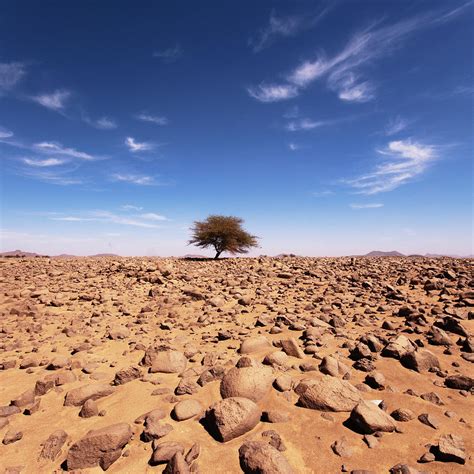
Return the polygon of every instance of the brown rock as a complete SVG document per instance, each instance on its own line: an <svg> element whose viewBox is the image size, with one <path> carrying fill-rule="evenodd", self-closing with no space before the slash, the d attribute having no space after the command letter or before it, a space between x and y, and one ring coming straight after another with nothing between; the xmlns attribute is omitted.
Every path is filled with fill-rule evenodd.
<svg viewBox="0 0 474 474"><path fill-rule="evenodd" d="M168 350L164 351L161 351L156 354L149 372L154 373L158 372L163 373L179 373L183 372L186 368L187 360L185 356L182 352L173 350Z"/></svg>
<svg viewBox="0 0 474 474"><path fill-rule="evenodd" d="M203 412L204 408L201 403L197 400L184 400L177 403L173 410L173 415L176 420L181 421L189 419L197 416Z"/></svg>
<svg viewBox="0 0 474 474"><path fill-rule="evenodd" d="M268 443L261 441L248 441L239 448L239 459L241 467L244 473L275 474L290 474L294 472L285 456Z"/></svg>
<svg viewBox="0 0 474 474"><path fill-rule="evenodd" d="M206 420L208 427L216 436L220 441L225 442L240 436L254 428L260 420L261 412L257 405L253 401L249 399L238 397L224 399L210 406L206 413Z"/></svg>
<svg viewBox="0 0 474 474"><path fill-rule="evenodd" d="M86 401L90 399L95 400L102 398L111 394L114 392L114 388L109 385L105 384L98 383L83 386L72 390L67 393L64 402L64 406L79 406L83 405Z"/></svg>
<svg viewBox="0 0 474 474"><path fill-rule="evenodd" d="M268 349L272 347L268 339L264 336L255 336L257 337L248 338L242 342L239 350L240 354L246 354L254 352L259 352Z"/></svg>
<svg viewBox="0 0 474 474"><path fill-rule="evenodd" d="M354 424L356 428L366 434L370 434L381 431L384 432L394 432L396 427L392 418L377 406L373 403L368 403L362 400L352 411L350 417L350 422Z"/></svg>
<svg viewBox="0 0 474 474"><path fill-rule="evenodd" d="M131 426L126 423L119 423L96 430L91 430L80 440L72 445L68 453L66 461L68 470L81 469L99 465L103 470L107 470L120 456L123 448L130 440L132 436Z"/></svg>
<svg viewBox="0 0 474 474"><path fill-rule="evenodd" d="M133 380L141 377L141 371L137 366L132 366L121 370L116 373L113 383L115 385L122 385L129 382Z"/></svg>
<svg viewBox="0 0 474 474"><path fill-rule="evenodd" d="M418 351L410 352L402 356L400 360L403 366L409 369L419 372L427 371L433 368L440 368L439 360L433 353L427 350L420 350Z"/></svg>
<svg viewBox="0 0 474 474"><path fill-rule="evenodd" d="M332 411L336 412L351 411L354 407L361 399L359 391L352 385L348 382L325 374L321 380L312 380L307 384L307 388L301 390L301 394L297 388L302 385L301 382L295 390L300 394L298 404L304 407L324 411Z"/></svg>
<svg viewBox="0 0 474 474"><path fill-rule="evenodd" d="M437 460L447 462L454 462L462 464L465 464L466 458L465 446L462 437L455 435L451 434L447 434L440 437L438 444L438 448L435 455Z"/></svg>
<svg viewBox="0 0 474 474"><path fill-rule="evenodd" d="M255 367L233 368L228 371L221 381L220 387L220 391L222 398L240 397L247 398L256 402L265 397L271 389L274 378L271 368L263 367Z"/></svg>
<svg viewBox="0 0 474 474"><path fill-rule="evenodd" d="M161 443L154 445L154 450L150 462L151 465L156 465L169 462L177 453L184 454L184 447L180 444L176 442L161 442Z"/></svg>
<svg viewBox="0 0 474 474"><path fill-rule="evenodd" d="M99 414L99 410L96 402L92 399L88 399L84 404L81 409L79 413L79 416L83 418L87 418L91 417L96 416Z"/></svg>
<svg viewBox="0 0 474 474"><path fill-rule="evenodd" d="M62 430L58 430L53 432L44 443L39 458L46 459L53 461L57 459L57 458L61 452L61 449L65 442L68 436L66 432Z"/></svg>

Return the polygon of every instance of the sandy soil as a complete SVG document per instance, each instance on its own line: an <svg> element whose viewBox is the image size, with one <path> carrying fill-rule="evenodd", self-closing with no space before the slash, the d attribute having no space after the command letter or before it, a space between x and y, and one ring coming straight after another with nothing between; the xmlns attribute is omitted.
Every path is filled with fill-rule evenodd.
<svg viewBox="0 0 474 474"><path fill-rule="evenodd" d="M90 431L125 421L134 433L107 472L117 473L162 472L168 464L149 465L153 445L139 438L145 427L134 420L157 407L167 412L162 421L174 429L157 442L176 441L187 451L196 442L200 447L199 457L187 466L193 472L237 473L251 469L239 463L239 448L249 440L264 441L263 432L273 429L281 438L280 452L295 473L334 473L361 470L384 474L399 463L411 466L411 472L474 472L473 449L472 349L474 289L473 260L410 258L285 258L229 259L218 261L110 257L104 258L5 258L0 260L1 281L0 318L0 409L16 403L19 412L1 418L9 421L0 431L0 466L7 472L35 473L60 472L67 467L69 449ZM216 441L201 422L209 406L221 399L219 378L201 386L195 384L202 372L214 367L224 367L220 377L246 356L258 367L267 354L281 351L281 340L295 341L301 357L289 354L284 365L267 365L274 378L288 374L292 383L287 391L274 384L257 403L259 410L288 415L287 421L272 423L262 421L244 434L226 442ZM346 375L332 374L355 386L364 400L383 400L382 409L389 415L396 409L411 409L414 419L404 422L394 420L395 432L374 432L368 439L378 444L369 448L367 438L346 421L353 416L350 411L325 411L300 407L295 389L301 379L324 379L318 365L328 355L349 369ZM65 397L72 389L92 384L112 384L117 371L137 366L140 376L115 387L112 394L95 399L101 416L79 417L81 406L64 406ZM182 352L187 357L187 368L179 373L148 373L150 367L142 362L146 349L158 346ZM428 350L434 357L418 371L404 366L397 358L384 356L384 348L401 334L409 339L417 356ZM423 455L435 452L441 436L451 434L463 439L464 462L442 460L438 454L427 455L426 463L418 462ZM54 460L40 457L43 443L59 428L67 432L67 439ZM188 399L201 401L203 412L182 422L170 416L177 402ZM52 374L65 374L64 383L23 402L18 397ZM240 343L262 335L270 342L247 354L239 353ZM364 383L368 374L382 375L378 389ZM446 387L448 376L463 375L463 386ZM174 395L182 378L190 382L189 394ZM289 472L271 467L267 458L256 472ZM347 449L340 456L330 446L341 439ZM430 427L417 418L428 413L436 426ZM20 432L22 438L9 443L7 434ZM77 472L98 473L103 469L98 465ZM317 337L308 337L307 329L321 327ZM377 348L363 342L368 335L375 337ZM440 400L431 397L420 397L433 391ZM363 359L370 371L359 370ZM186 472L170 466L168 472ZM262 380L252 380L257 388Z"/></svg>

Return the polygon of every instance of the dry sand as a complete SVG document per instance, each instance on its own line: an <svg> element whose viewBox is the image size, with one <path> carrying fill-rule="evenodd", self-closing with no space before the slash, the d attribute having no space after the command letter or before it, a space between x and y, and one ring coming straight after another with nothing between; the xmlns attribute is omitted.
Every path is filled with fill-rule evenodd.
<svg viewBox="0 0 474 474"><path fill-rule="evenodd" d="M60 472L72 462L71 448L91 430L127 422L134 434L114 448L111 435L100 441L102 450L115 449L117 460L108 467L108 472L214 472L225 473L258 472L333 473L358 470L387 474L399 462L412 468L393 472L474 472L473 454L472 349L474 291L473 260L410 258L274 258L193 261L170 259L104 257L100 258L1 258L0 345L0 414L6 415L12 402L19 405L17 413L1 417L0 442L0 466L7 472L35 473ZM256 377L235 382L237 392L250 385L253 393L264 392L257 402L258 409L283 418L278 422L260 421L241 435L225 442L218 441L205 429L206 409L221 398L219 378L236 365L260 367L266 355L279 351L278 361L264 367L278 382L267 388L264 378ZM309 388L299 381L307 379L326 382L319 366L326 356L341 369L331 375L352 385L363 400L383 400L380 410L389 416L396 409L411 409L413 418L405 423L391 418L396 431L362 434L351 411L325 411L298 406L299 397ZM185 455L196 442L201 449L196 461L187 463L178 455L169 464L149 465L153 444L140 439L146 428L138 417L158 407L166 413L159 426L169 424L173 430L154 443L173 441L183 446ZM65 396L75 388L98 383L115 388L112 394L95 399L101 416L80 417L81 406L64 406ZM186 368L178 373L149 372L150 366L142 360L147 349L151 362L162 352L179 351L185 355ZM412 368L406 368L397 358L385 356L384 348L401 334L412 342ZM64 430L68 437L53 460L40 457L43 444L55 430ZM202 403L202 412L183 422L170 416L177 402L189 399ZM268 442L272 437L261 435L268 430L276 432L268 452L259 444L250 462L239 464L239 448L248 441ZM101 473L99 454L92 461L78 447L80 472ZM437 447L441 436L455 435L453 448L461 457L445 458ZM238 353L241 343L262 335L269 341L246 354ZM116 372L134 366L127 383L112 386ZM24 394L46 379L53 380L46 394ZM216 380L195 384L203 372L211 370ZM328 395L328 403L339 406L346 393ZM374 372L380 388L371 388L364 380ZM176 395L175 391L181 380L187 381L184 394ZM428 426L417 418L425 413L436 427ZM418 462L425 455L426 464ZM174 370L172 360L167 369Z"/></svg>

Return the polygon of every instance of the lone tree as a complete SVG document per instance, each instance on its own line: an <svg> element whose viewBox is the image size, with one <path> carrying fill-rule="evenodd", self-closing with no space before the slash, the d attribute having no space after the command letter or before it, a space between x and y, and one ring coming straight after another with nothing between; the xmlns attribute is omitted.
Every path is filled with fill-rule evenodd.
<svg viewBox="0 0 474 474"><path fill-rule="evenodd" d="M242 228L243 219L232 216L210 215L206 220L194 222L192 229L192 236L188 244L193 244L201 248L214 247L216 254L214 258L218 259L222 252L228 252L232 254L241 253L246 253L250 248L258 246L257 237L250 234Z"/></svg>

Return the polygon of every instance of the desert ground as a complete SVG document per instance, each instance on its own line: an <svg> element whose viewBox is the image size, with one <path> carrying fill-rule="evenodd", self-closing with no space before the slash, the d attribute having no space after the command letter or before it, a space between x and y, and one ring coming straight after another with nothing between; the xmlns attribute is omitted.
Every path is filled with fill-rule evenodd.
<svg viewBox="0 0 474 474"><path fill-rule="evenodd" d="M474 472L473 400L474 324L474 260L445 258L235 258L216 261L148 258L105 257L101 258L1 258L0 345L0 466L5 473L46 473L68 471L88 473L194 472L209 473L417 473Z"/></svg>

